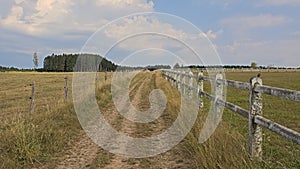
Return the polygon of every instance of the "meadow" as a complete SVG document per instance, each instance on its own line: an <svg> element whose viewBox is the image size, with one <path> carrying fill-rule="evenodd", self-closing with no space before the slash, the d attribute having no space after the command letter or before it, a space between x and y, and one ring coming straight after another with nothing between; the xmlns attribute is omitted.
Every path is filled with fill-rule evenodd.
<svg viewBox="0 0 300 169"><path fill-rule="evenodd" d="M78 122L76 114L73 107L72 98L72 73L36 73L2 72L0 75L0 117L1 122L0 127L0 168L25 168L40 167L46 164L49 166L55 166L56 159L62 155L66 149L77 140L82 130ZM198 144L197 139L207 113L209 106L209 101L205 99L205 108L199 111L197 122L192 130L188 135L184 142L185 148L190 154L190 158L193 159L195 168L300 168L300 146L290 142L263 128L263 161L259 161L251 160L248 153L248 121L235 113L225 109L222 122L209 140L203 144ZM300 104L296 102L286 100L267 95L263 95L263 116L287 127L300 132ZM300 91L300 72L266 72L261 74L265 85L296 90ZM167 112L175 112L171 116L176 118L179 101L174 98L178 96L178 91L174 88L161 77L161 73L154 73L158 78L155 84L151 82L151 90L158 87L168 92L166 95L171 101ZM249 91L245 91L234 89L229 87L227 90L227 100L248 110L248 99ZM110 89L109 80L105 83L100 81L98 86L99 104L111 105ZM226 79L248 82L251 76L256 76L256 72L227 72ZM29 112L31 89L29 84L36 81L35 113L31 114ZM64 104L64 88L66 75L70 78L69 85L69 95L68 102ZM131 83L141 83L142 76L138 76ZM205 88L206 92L210 90L210 85L206 83ZM100 79L103 79L104 73L100 73ZM151 91L146 90L144 96ZM102 107L102 109L110 109L110 107ZM145 126L140 126L141 131Z"/></svg>
<svg viewBox="0 0 300 169"><path fill-rule="evenodd" d="M70 145L81 129L72 105L72 96L70 91L69 101L64 104L64 90L65 82L64 78L67 76L71 79L73 73L37 73L5 72L0 74L0 118L1 122L0 127L0 168L31 168L35 166L41 165L45 162L50 160L59 153L66 149L69 143ZM31 82L36 82L35 106L34 113L30 113ZM71 83L68 84L71 92Z"/></svg>

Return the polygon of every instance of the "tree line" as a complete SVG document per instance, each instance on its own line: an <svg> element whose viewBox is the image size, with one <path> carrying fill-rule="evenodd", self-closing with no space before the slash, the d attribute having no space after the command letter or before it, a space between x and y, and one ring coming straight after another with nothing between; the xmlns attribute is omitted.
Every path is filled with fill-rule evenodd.
<svg viewBox="0 0 300 169"><path fill-rule="evenodd" d="M43 70L45 71L52 72L71 72L76 71L74 72L95 71L114 71L117 69L117 65L116 65L110 61L109 61L105 58L104 58L99 55L91 54L63 54L59 55L53 54L51 56L47 56L44 60L44 66Z"/></svg>

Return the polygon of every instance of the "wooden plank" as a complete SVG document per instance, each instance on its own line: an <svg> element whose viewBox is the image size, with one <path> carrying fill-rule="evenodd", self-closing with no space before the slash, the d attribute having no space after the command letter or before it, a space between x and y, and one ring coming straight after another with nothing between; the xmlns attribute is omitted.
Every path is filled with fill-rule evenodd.
<svg viewBox="0 0 300 169"><path fill-rule="evenodd" d="M250 90L250 86L249 83L236 81L230 80L218 80L218 82L223 84L227 86L233 87L239 89L246 90Z"/></svg>
<svg viewBox="0 0 300 169"><path fill-rule="evenodd" d="M223 100L218 99L218 100L215 102L221 106L225 107L231 110L232 111L237 113L243 117L248 119L248 111L238 106L233 104L234 103L227 102ZM205 92L200 93L205 97L211 100L214 100L215 98L214 96Z"/></svg>
<svg viewBox="0 0 300 169"><path fill-rule="evenodd" d="M300 145L300 133L297 132L293 130L279 124L265 118L261 116L255 116L254 121L257 124L266 128L270 130L287 139L288 140Z"/></svg>
<svg viewBox="0 0 300 169"><path fill-rule="evenodd" d="M295 101L300 102L300 91L291 90L279 88L267 86L260 86L256 88L255 91L258 92L265 94L268 94L274 96L280 97L286 99Z"/></svg>
<svg viewBox="0 0 300 169"><path fill-rule="evenodd" d="M224 100L218 100L218 104L220 104L225 107L231 110L232 111L237 113L243 117L248 119L248 111L238 106L233 104L233 103L222 101Z"/></svg>

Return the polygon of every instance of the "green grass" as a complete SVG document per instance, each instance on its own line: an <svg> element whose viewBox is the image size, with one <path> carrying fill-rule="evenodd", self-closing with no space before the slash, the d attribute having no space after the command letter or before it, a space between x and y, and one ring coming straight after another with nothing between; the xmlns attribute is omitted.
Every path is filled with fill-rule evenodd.
<svg viewBox="0 0 300 169"><path fill-rule="evenodd" d="M263 129L263 162L258 166L264 168L300 168L300 146L290 142L274 133L266 129ZM283 99L276 97L267 95L263 95L263 116L280 124L287 127L300 132L300 103ZM265 85L295 90L300 90L300 72L267 72L262 74L263 84ZM247 120L242 118L229 110L225 110L223 116L224 121L230 125L232 129L239 132L247 143L248 137L248 124ZM248 100L249 92L231 88L228 88L227 93L227 101L234 103L248 110ZM226 73L226 78L229 79L248 82L251 77L257 75L254 73L243 73Z"/></svg>
<svg viewBox="0 0 300 169"><path fill-rule="evenodd" d="M300 146L285 139L266 129L263 129L263 161L261 162L250 159L248 149L248 120L242 117L236 113L229 110L225 109L223 115L223 120L214 133L204 144L200 145L198 144L197 137L203 125L203 119L205 119L211 103L208 99L204 99L205 106L203 110L199 112L198 118L194 128L187 138L189 141L187 147L197 159L195 161L200 168L300 168ZM299 123L300 117L300 104L297 102L287 100L267 95L263 95L263 116L278 123L297 131L300 132L300 127ZM262 77L264 85L285 88L295 90L300 90L300 72L270 72L268 73L262 73ZM248 106L249 91L236 89L228 87L226 100L240 106L247 110ZM255 72L231 72L226 74L226 79L248 82L252 76L256 76ZM204 82L204 90L209 93L213 93L209 82Z"/></svg>

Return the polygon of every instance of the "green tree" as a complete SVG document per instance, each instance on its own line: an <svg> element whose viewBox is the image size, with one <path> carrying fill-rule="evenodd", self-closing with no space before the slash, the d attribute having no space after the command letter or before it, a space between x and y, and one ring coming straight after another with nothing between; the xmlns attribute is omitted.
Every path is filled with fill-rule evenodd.
<svg viewBox="0 0 300 169"><path fill-rule="evenodd" d="M176 63L173 67L173 69L176 69L180 68L180 67L179 63Z"/></svg>
<svg viewBox="0 0 300 169"><path fill-rule="evenodd" d="M255 62L251 62L251 68L255 69L256 67L257 69L257 63Z"/></svg>

